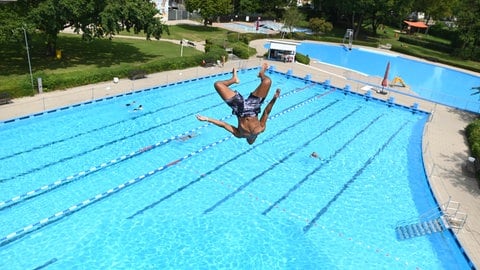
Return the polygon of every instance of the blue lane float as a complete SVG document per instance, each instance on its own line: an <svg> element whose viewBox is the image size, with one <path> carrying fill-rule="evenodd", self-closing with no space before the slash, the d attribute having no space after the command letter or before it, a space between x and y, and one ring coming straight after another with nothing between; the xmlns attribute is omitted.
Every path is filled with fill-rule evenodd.
<svg viewBox="0 0 480 270"><path fill-rule="evenodd" d="M173 166L178 164L183 161L208 149L228 140L234 136L230 135L224 138L203 147L183 157L174 160L154 170L130 180L95 196L85 200L62 211L56 213L35 223L26 226L5 236L0 238L0 247L5 245L41 228L47 225L79 210L93 203L101 200L123 189L141 181L146 178ZM299 103L287 108L280 112L268 118L273 119L285 114L312 102L333 91L330 91L321 95L316 95L305 100ZM299 92L297 88L296 88L278 97L282 98ZM204 125L213 125L209 123ZM81 172L83 175L85 172Z"/></svg>
<svg viewBox="0 0 480 270"><path fill-rule="evenodd" d="M143 147L138 150L101 164L92 167L86 171L82 171L38 188L23 194L15 196L9 199L4 201L0 201L0 210L6 207L14 205L23 201L27 199L41 194L54 189L65 184L73 181L92 173L126 160L151 150L175 140L181 139L182 137L187 136L194 133L199 130L209 125L210 124L205 124L191 130L163 140L148 146ZM233 116L230 115L221 119L223 121Z"/></svg>
<svg viewBox="0 0 480 270"><path fill-rule="evenodd" d="M171 167L185 160L210 148L228 140L234 136L230 135L203 147L198 150L178 159L172 161L154 170L130 180L106 191L72 206L62 211L56 213L35 223L26 226L1 238L0 239L0 247L5 245L29 233L39 229L51 223L77 211L93 203L103 199L115 193L141 181L148 177Z"/></svg>
<svg viewBox="0 0 480 270"><path fill-rule="evenodd" d="M415 113L419 111L419 105L416 101L411 107L412 114L413 113Z"/></svg>
<svg viewBox="0 0 480 270"><path fill-rule="evenodd" d="M311 75L309 74L308 74L304 77L305 82L308 83L312 81L311 79Z"/></svg>
<svg viewBox="0 0 480 270"><path fill-rule="evenodd" d="M291 69L289 69L286 74L286 78L289 79L293 74L293 70Z"/></svg>
<svg viewBox="0 0 480 270"><path fill-rule="evenodd" d="M344 85L346 86L342 89L344 94L345 95L349 94L351 91L351 86L349 85Z"/></svg>

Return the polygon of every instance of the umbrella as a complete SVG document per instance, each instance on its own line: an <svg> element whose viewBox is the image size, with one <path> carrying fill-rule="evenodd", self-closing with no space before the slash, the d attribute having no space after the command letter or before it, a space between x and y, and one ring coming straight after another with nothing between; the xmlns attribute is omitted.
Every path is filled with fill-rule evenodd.
<svg viewBox="0 0 480 270"><path fill-rule="evenodd" d="M384 87L387 87L388 85L388 75L390 67L390 62L388 62L387 65L383 79L381 83L382 87L382 92L384 91Z"/></svg>

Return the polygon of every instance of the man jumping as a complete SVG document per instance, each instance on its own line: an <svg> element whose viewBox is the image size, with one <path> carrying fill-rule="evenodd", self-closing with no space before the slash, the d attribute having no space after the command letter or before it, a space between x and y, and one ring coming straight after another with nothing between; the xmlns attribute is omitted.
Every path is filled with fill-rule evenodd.
<svg viewBox="0 0 480 270"><path fill-rule="evenodd" d="M229 88L230 85L240 82L235 68L232 71L232 77L228 80L214 82L214 86L217 92L220 96L232 109L232 113L236 115L238 120L238 127L233 126L225 122L216 119L210 118L200 115L196 116L199 121L207 121L225 129L238 138L245 138L249 144L253 144L259 134L265 131L267 120L272 108L280 94L280 89L277 89L274 96L265 108L265 109L259 121L258 116L261 110L261 106L269 92L272 81L265 73L268 67L266 62L262 66L258 76L261 80L260 84L246 99L239 93Z"/></svg>

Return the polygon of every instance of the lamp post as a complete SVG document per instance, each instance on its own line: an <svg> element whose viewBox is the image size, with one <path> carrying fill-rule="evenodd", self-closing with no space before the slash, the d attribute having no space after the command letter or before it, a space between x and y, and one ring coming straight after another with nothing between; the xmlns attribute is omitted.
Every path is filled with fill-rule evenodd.
<svg viewBox="0 0 480 270"><path fill-rule="evenodd" d="M181 48L180 55L182 58L183 54L183 40L181 40L180 42L181 44Z"/></svg>
<svg viewBox="0 0 480 270"><path fill-rule="evenodd" d="M180 56L183 57L183 50L184 44L186 40L184 39L183 39L180 41L181 45L181 51Z"/></svg>
<svg viewBox="0 0 480 270"><path fill-rule="evenodd" d="M33 92L35 92L34 87L33 77L31 65L29 50L28 40L27 37L26 30L23 26L22 29L24 33L25 42L26 46L28 62L29 66L29 70L30 74L32 88Z"/></svg>

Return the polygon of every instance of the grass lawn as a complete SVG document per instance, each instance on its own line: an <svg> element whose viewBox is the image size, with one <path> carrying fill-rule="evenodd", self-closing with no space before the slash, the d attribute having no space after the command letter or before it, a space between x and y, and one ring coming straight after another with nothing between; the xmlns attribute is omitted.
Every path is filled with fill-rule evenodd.
<svg viewBox="0 0 480 270"><path fill-rule="evenodd" d="M480 70L480 62L473 61L469 60L465 60L454 57L446 53L441 52L422 47L409 44L403 44L397 39L395 31L394 33L395 28L386 27L385 32L379 35L378 40L380 44L391 43L394 51L396 46L396 48L402 48L401 52L417 57L428 59L436 59L440 62L445 64L459 67L464 69L477 71ZM451 42L444 40L422 33L416 33L415 36L420 39L427 40L431 40L441 44L447 45Z"/></svg>
<svg viewBox="0 0 480 270"><path fill-rule="evenodd" d="M202 42L208 39L217 39L226 37L227 33L231 32L231 31L221 28L209 26L197 25L181 24L176 25L169 25L168 27L170 34L166 33L162 34L162 39L173 39L178 40L185 39L190 40L196 42ZM145 37L145 35L141 33L137 35L130 32L123 31L119 35L140 36Z"/></svg>
<svg viewBox="0 0 480 270"><path fill-rule="evenodd" d="M170 31L170 35L165 35L164 38L181 39L183 38L195 41L205 41L205 39L216 39L223 36L225 37L229 31L225 29L210 26L196 25L190 25L185 24L181 25L173 25L169 26Z"/></svg>
<svg viewBox="0 0 480 270"><path fill-rule="evenodd" d="M137 35L127 32L123 32L118 35L126 35L135 36L139 39L115 37L111 40L107 39L97 39L87 42L82 40L79 35L67 34L60 34L57 47L62 51L62 59L57 59L45 56L45 44L38 36L34 35L29 39L32 71L35 86L38 77L42 77L43 81L44 91L48 91L93 83L117 76L125 77L128 71L137 67L155 70L161 70L181 68L187 66L182 60L186 61L189 56L199 56L204 53L189 46L183 48L183 59L179 59L181 44L164 41L151 40L147 41L142 34ZM3 59L0 63L0 92L5 91L10 93L15 97L33 95L36 89L32 89L26 51L24 41L20 41L1 44L0 51ZM480 71L480 63L455 58L447 54L431 50L418 46L401 44L396 36L393 28L386 27L384 32L375 37L368 37L363 40L353 41L361 45L375 46L388 43L392 44L392 49L401 52L424 58L441 60L440 62L468 69L470 66ZM218 42L224 42L231 31L211 26L181 24L168 26L170 34L164 33L162 38L175 40L186 39L196 42L203 42L208 39ZM306 36L302 38L312 38L320 41L341 42L345 29L337 29L328 34L314 37ZM428 39L433 37L420 34L420 38ZM248 35L250 39L259 38L252 35ZM169 62L166 68L164 62Z"/></svg>
<svg viewBox="0 0 480 270"><path fill-rule="evenodd" d="M180 56L180 45L165 41L120 38L116 37L111 40L107 39L96 39L89 42L82 41L80 36L69 34L61 34L58 39L57 48L62 51L61 59L54 58L45 56L45 44L35 36L30 42L30 52L32 71L35 85L38 77L78 76L78 74L94 74L110 69L113 78L115 72L146 64L169 59L174 59ZM27 53L22 44L9 43L2 47L0 52L5 61L0 61L0 91L7 91L17 96L29 95L33 94L28 65ZM183 49L183 56L201 55L203 53L186 45ZM48 81L44 81L44 87L48 85ZM44 91L52 90L48 88Z"/></svg>

